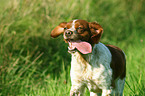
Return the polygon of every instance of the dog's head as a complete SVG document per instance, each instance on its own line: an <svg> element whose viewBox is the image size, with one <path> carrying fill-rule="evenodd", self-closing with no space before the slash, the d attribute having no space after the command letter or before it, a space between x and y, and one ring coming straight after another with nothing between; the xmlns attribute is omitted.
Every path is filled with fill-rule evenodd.
<svg viewBox="0 0 145 96"><path fill-rule="evenodd" d="M92 47L93 45L98 43L100 39L103 32L103 29L98 23L94 22L88 22L84 20L73 20L71 21L67 23L68 22L63 22L58 25L58 26L53 29L51 33L51 37L57 37L61 34L63 34L64 39L66 43L69 43L69 50L76 50L76 49L80 51L82 54L86 54L91 53L92 49Z"/></svg>

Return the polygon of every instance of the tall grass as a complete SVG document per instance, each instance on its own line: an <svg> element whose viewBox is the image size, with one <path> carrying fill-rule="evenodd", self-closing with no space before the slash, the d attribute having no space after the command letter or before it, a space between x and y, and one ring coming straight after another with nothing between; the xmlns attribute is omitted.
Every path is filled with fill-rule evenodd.
<svg viewBox="0 0 145 96"><path fill-rule="evenodd" d="M5 0L0 1L1 6L0 13L0 95L3 96L38 96L68 96L71 84L69 75L70 63L70 55L67 51L67 44L65 44L61 36L55 39L50 38L50 34L51 30L61 22L65 21L69 21L73 19L84 19L90 22L95 21L99 22L104 28L104 33L101 42L107 44L111 44L116 45L123 49L126 54L127 60L127 74L125 87L124 92L124 96L145 96L145 74L144 76L145 70L145 54L145 41L144 36L145 26L145 18L144 20L145 12L144 0L133 1L135 0L69 0ZM88 91L86 91L86 95L89 95Z"/></svg>

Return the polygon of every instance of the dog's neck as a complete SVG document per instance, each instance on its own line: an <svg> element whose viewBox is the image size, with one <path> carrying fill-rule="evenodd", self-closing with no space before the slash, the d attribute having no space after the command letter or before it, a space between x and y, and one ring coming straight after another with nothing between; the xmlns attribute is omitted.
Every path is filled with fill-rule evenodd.
<svg viewBox="0 0 145 96"><path fill-rule="evenodd" d="M107 48L104 44L100 43L97 44L96 43L93 47L92 53L86 54L81 54L81 53L77 51L73 53L71 53L72 57L72 58L76 58L74 59L79 61L76 62L86 62L90 64L95 64L95 66L100 66L97 64L106 64L106 62L110 63L111 62L111 58L108 57L111 57L111 53L110 52L108 48L107 50Z"/></svg>

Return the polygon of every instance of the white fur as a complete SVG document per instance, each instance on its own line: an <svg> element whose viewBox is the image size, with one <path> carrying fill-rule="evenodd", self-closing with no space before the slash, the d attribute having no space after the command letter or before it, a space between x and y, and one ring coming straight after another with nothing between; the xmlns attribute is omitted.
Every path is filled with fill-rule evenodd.
<svg viewBox="0 0 145 96"><path fill-rule="evenodd" d="M123 95L123 91L125 82L125 78L121 80L121 78L120 80L119 78L115 80L115 86L116 84L115 88L116 87L113 91L112 93L116 95L114 96L122 96Z"/></svg>
<svg viewBox="0 0 145 96"><path fill-rule="evenodd" d="M119 90L120 94L122 93L122 89L123 89L124 85L122 85L123 82L124 84L124 80L119 80L121 79L116 80L115 82L118 88L121 85L121 89L116 89L112 89L112 87L110 87L112 78L112 72L113 74L111 67L110 69L110 65L112 57L112 56L109 50L104 44L100 43L94 45L92 53L85 55L82 56L82 54L78 52L72 53L71 68L71 73L70 71L72 85L70 93L70 96L74 96L72 95L78 96L82 96L84 91L85 87L89 87L88 88L90 92L90 96L99 96L101 93L102 91L102 96L110 95L112 94L116 94L115 92L117 92ZM115 95L117 96L119 95Z"/></svg>
<svg viewBox="0 0 145 96"><path fill-rule="evenodd" d="M72 26L69 30L73 31L76 30L75 27L75 23L77 20L78 19L74 20L73 19Z"/></svg>

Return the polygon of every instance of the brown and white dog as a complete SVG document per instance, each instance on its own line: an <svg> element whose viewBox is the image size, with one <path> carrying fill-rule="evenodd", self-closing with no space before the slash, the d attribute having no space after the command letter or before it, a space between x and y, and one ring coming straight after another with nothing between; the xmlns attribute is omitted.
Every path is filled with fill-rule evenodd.
<svg viewBox="0 0 145 96"><path fill-rule="evenodd" d="M71 73L70 71L72 87L71 85L71 87L70 96L82 96L84 92L85 87L87 87L88 88L90 92L90 96L122 96L125 82L126 72L126 62L125 55L123 51L117 47L112 45L105 45L99 42L100 39L103 32L103 29L98 23L94 22L88 22L84 20L73 20L69 22L63 22L53 29L51 33L51 36L55 38L61 34L63 34L65 42L69 43L69 45L68 49L72 56L71 61Z"/></svg>

